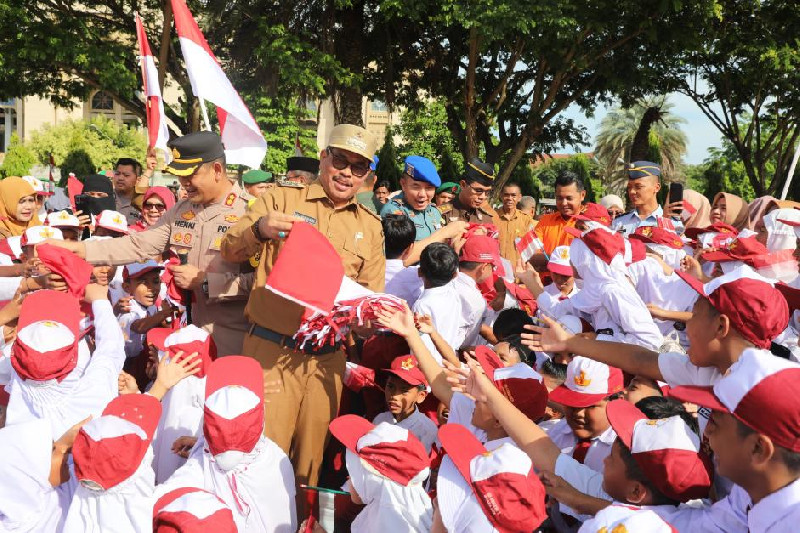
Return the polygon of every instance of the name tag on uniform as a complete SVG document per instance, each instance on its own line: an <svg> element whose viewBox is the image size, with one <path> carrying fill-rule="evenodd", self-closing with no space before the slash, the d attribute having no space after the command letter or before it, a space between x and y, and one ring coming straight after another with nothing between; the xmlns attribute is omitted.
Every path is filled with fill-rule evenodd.
<svg viewBox="0 0 800 533"><path fill-rule="evenodd" d="M295 216L312 225L316 225L317 221L316 219L308 215L303 214L295 210L294 215Z"/></svg>

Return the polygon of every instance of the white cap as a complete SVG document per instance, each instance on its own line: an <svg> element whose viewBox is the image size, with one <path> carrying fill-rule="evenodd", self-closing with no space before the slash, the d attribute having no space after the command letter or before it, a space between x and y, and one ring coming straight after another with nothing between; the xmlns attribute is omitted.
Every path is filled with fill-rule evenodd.
<svg viewBox="0 0 800 533"><path fill-rule="evenodd" d="M95 226L107 229L113 231L125 234L128 234L128 225L125 216L116 211L110 210L103 210L100 214L95 217Z"/></svg>
<svg viewBox="0 0 800 533"><path fill-rule="evenodd" d="M80 224L79 219L74 215L65 210L53 212L47 215L46 224L49 226L57 228L71 228L80 229Z"/></svg>

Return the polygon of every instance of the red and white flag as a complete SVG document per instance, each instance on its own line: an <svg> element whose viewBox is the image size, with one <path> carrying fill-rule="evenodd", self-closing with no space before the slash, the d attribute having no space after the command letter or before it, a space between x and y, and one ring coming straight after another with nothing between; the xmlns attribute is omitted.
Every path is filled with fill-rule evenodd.
<svg viewBox="0 0 800 533"><path fill-rule="evenodd" d="M222 69L188 8L183 0L171 0L175 19L175 23L194 96L212 102L216 107L222 140L225 147L227 164L243 164L252 168L259 168L266 154L267 143L253 117Z"/></svg>
<svg viewBox="0 0 800 533"><path fill-rule="evenodd" d="M167 145L169 135L158 78L158 73L142 22L137 13L135 16L137 36L140 55L140 61L146 106L146 116L148 135L148 147L161 149L167 164L172 160L172 155Z"/></svg>
<svg viewBox="0 0 800 533"><path fill-rule="evenodd" d="M543 243L535 234L536 231L532 230L527 233L515 243L516 249L522 259L523 263L527 263L535 254L544 252Z"/></svg>
<svg viewBox="0 0 800 533"><path fill-rule="evenodd" d="M294 156L298 157L302 157L304 155L303 152L300 142L299 137L299 132L296 132L295 143L295 149Z"/></svg>

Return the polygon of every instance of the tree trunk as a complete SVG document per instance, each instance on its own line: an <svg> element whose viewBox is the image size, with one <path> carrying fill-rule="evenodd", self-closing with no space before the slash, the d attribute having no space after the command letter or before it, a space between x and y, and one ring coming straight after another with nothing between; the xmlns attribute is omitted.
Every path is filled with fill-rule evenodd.
<svg viewBox="0 0 800 533"><path fill-rule="evenodd" d="M158 78L159 86L163 96L164 84L170 47L171 35L172 11L171 0L164 0L163 15L163 23L159 54Z"/></svg>
<svg viewBox="0 0 800 533"><path fill-rule="evenodd" d="M641 120L631 146L630 162L647 159L649 150L649 133L651 128L657 121L661 119L661 111L660 107L648 107Z"/></svg>
<svg viewBox="0 0 800 533"><path fill-rule="evenodd" d="M338 34L336 45L338 49L338 56L343 66L357 77L361 75L363 68L363 41L362 36L364 25L364 9L363 2L355 2L352 6L338 11L337 18L341 25L341 30ZM363 95L360 85L360 80L356 80L350 85L338 88L335 108L335 120L337 124L344 123L354 124L364 126L363 107Z"/></svg>
<svg viewBox="0 0 800 533"><path fill-rule="evenodd" d="M476 71L478 58L479 38L477 29L474 25L470 30L469 37L469 51L468 64L465 79L464 93L465 149L464 153L465 161L469 161L478 155L477 135L477 112L475 98Z"/></svg>

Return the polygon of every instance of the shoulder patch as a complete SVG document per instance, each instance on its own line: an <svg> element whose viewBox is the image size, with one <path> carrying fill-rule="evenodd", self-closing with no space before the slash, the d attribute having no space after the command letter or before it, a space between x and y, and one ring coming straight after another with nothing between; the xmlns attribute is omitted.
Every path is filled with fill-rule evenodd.
<svg viewBox="0 0 800 533"><path fill-rule="evenodd" d="M226 198L224 202L225 206L229 207L233 206L234 203L238 196L236 193L231 192Z"/></svg>
<svg viewBox="0 0 800 533"><path fill-rule="evenodd" d="M365 206L363 204L357 203L357 209L359 209L363 212L368 214L379 222L383 221L380 215L380 214L374 212L369 209Z"/></svg>
<svg viewBox="0 0 800 533"><path fill-rule="evenodd" d="M437 206L438 210L441 212L439 213L445 214L453 210L453 206L450 202L441 206Z"/></svg>

